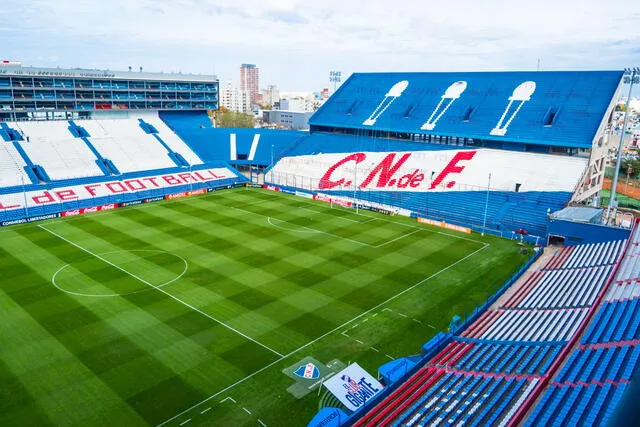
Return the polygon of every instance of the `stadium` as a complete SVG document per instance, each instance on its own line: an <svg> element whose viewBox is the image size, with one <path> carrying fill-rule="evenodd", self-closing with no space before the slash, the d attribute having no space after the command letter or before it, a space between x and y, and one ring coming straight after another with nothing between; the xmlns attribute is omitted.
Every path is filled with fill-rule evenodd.
<svg viewBox="0 0 640 427"><path fill-rule="evenodd" d="M0 425L149 425L153 426L240 425L378 426L383 425L602 425L628 422L635 411L640 351L640 233L633 214L591 207L602 188L607 152L615 144L606 132L628 75L620 71L354 73L310 119L310 132L214 128L207 112L218 108L219 82L215 76L29 67L7 62L0 67L0 232L1 268Z"/></svg>

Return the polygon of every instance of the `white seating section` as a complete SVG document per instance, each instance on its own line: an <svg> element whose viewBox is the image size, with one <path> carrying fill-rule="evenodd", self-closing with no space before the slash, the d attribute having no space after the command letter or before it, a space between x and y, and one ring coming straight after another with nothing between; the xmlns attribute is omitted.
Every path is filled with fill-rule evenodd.
<svg viewBox="0 0 640 427"><path fill-rule="evenodd" d="M628 300L636 298L640 298L640 282L636 280L630 283L625 282L612 284L606 295L604 299L605 302L618 301Z"/></svg>
<svg viewBox="0 0 640 427"><path fill-rule="evenodd" d="M26 185L31 184L31 181L23 168L26 164L12 143L8 142L0 141L0 187L6 187Z"/></svg>
<svg viewBox="0 0 640 427"><path fill-rule="evenodd" d="M90 136L89 140L101 154L105 158L111 160L121 173L134 172L157 169L178 167L168 155L167 150L152 135L146 134L140 127L137 119L122 119L120 120L98 120L76 121L76 124L85 128Z"/></svg>
<svg viewBox="0 0 640 427"><path fill-rule="evenodd" d="M28 122L9 123L14 129L18 129L24 134L24 140L19 143L33 163L37 164L43 167L51 180L57 180L105 175L96 163L97 158L83 140L72 135L68 129L69 125L66 121Z"/></svg>
<svg viewBox="0 0 640 427"><path fill-rule="evenodd" d="M521 302L511 307L515 308L536 309L567 308L576 308L589 306L593 303L602 285L611 271L611 266L602 266L589 268L566 270L554 270L545 272L535 288Z"/></svg>
<svg viewBox="0 0 640 427"><path fill-rule="evenodd" d="M171 150L180 154L190 165L198 165L204 163L191 148L184 143L158 116L144 116L143 120L147 123L151 124L158 132L158 136L168 145Z"/></svg>
<svg viewBox="0 0 640 427"><path fill-rule="evenodd" d="M621 249L622 249L625 242L624 240L620 240L614 241L588 244L576 246L564 265L564 268L572 268L591 267L597 265L601 265L612 264L616 262Z"/></svg>
<svg viewBox="0 0 640 427"><path fill-rule="evenodd" d="M575 332L586 314L586 310L577 309L569 310L533 311L505 311L488 329L477 337L483 339L517 341L567 341Z"/></svg>
<svg viewBox="0 0 640 427"><path fill-rule="evenodd" d="M475 153L472 159L465 162L464 170L456 178L456 183L452 188L444 185L438 187L435 191L485 191L488 173L492 173L491 184L492 190L513 191L516 184L520 184L519 192L537 191L550 192L573 192L587 165L587 159L534 153L525 153L481 148L476 150L459 150L466 152L472 151ZM277 162L273 169L273 183L285 185L290 176L297 176L316 184L329 168L350 153L336 152L284 157ZM422 170L427 164L429 169L436 172L444 169L458 151L455 150L426 150L428 151L397 152L396 159L403 154L411 154L397 171L397 176L412 173L416 168ZM380 163L390 152L365 152L366 157L366 161L359 163L358 170L359 181L364 179L374 167ZM341 166L342 175L353 177L353 162ZM403 191L416 191L413 187ZM546 171L541 175L540 170ZM501 165L499 169L494 166Z"/></svg>

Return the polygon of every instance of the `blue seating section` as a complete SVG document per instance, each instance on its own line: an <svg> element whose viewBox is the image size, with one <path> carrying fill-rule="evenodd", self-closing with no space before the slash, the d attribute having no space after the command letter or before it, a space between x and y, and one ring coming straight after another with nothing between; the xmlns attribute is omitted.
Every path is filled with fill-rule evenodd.
<svg viewBox="0 0 640 427"><path fill-rule="evenodd" d="M513 143L534 145L591 148L598 125L598 120L585 120L584 116L565 113L576 111L598 119L604 117L621 79L622 71L590 71L586 72L488 72L476 73L461 72L453 73L354 73L326 103L310 119L311 129L325 129L348 130L355 132L393 132L411 134L462 135L475 140L493 140L512 147ZM514 101L515 88L527 81L530 89L530 99L519 107L517 117L510 121L508 132L496 132L496 125L505 112L510 99ZM561 111L546 122L551 111ZM447 92L450 97L453 89L456 97L447 99ZM445 111L443 103L448 106Z"/></svg>
<svg viewBox="0 0 640 427"><path fill-rule="evenodd" d="M570 425L604 425L611 415L615 406L620 399L637 365L640 354L640 346L590 348L574 351L563 369L546 392L526 423L527 426L566 423Z"/></svg>
<svg viewBox="0 0 640 427"><path fill-rule="evenodd" d="M587 386L578 386L550 387L536 406L524 425L530 427L553 425L565 425L584 426L605 425L611 417L627 386L626 382L615 385L607 383L602 386L593 385Z"/></svg>
<svg viewBox="0 0 640 427"><path fill-rule="evenodd" d="M608 302L603 304L596 315L582 339L582 344L622 341L640 339L640 299L634 298L633 300Z"/></svg>
<svg viewBox="0 0 640 427"><path fill-rule="evenodd" d="M9 221L21 219L26 216L33 217L55 213L66 210L71 210L96 206L105 204L129 202L137 200L158 197L170 193L175 193L205 188L216 188L248 182L247 178L240 174L226 163L208 163L205 167L195 167L191 170L196 173L199 169L225 167L236 173L235 177L221 180L200 182L157 189L144 190L133 193L121 193L116 195L83 199L62 203L55 203L39 206L31 206L26 209L20 209L4 211L0 211L0 221ZM67 187L104 182L112 182L115 178L106 176L79 178L58 181L54 184L50 183L26 186L26 191L41 190L50 190L61 187ZM169 168L150 171L135 172L118 175L117 180L125 180L154 175L159 175L177 173L184 173L184 168ZM3 189L2 192L15 190L15 187Z"/></svg>
<svg viewBox="0 0 640 427"><path fill-rule="evenodd" d="M468 371L476 371L523 375L537 375L544 374L561 350L560 346L517 345L491 344L475 344L454 366L458 369Z"/></svg>
<svg viewBox="0 0 640 427"><path fill-rule="evenodd" d="M432 219L470 227L479 231L483 228L486 199L486 192L472 191L440 192L433 193L412 192L362 191L357 194L359 199L403 208ZM555 211L561 209L572 195L567 192L536 192L518 193L502 191L491 191L487 208L487 227L510 236L512 231L523 227L530 235L541 236L546 235L547 215L547 210ZM353 190L349 191L332 191L332 194L348 197L353 197ZM510 210L507 216L500 216L501 209L505 204L510 204Z"/></svg>
<svg viewBox="0 0 640 427"><path fill-rule="evenodd" d="M223 161L238 164L270 165L273 157L274 161L282 157L284 151L302 138L308 136L307 132L273 130L261 129L213 128L210 120L205 112L191 113L161 112L159 117L204 161ZM235 152L232 151L232 134L235 141ZM252 147L256 140L254 151L252 156Z"/></svg>
<svg viewBox="0 0 640 427"><path fill-rule="evenodd" d="M578 382L589 383L593 382L598 383L602 383L607 380L618 381L623 380L630 381L634 370L638 363L638 358L640 355L640 346L629 346L625 345L620 347L585 348L573 352L561 373L556 377L554 381L561 384L566 383L577 384Z"/></svg>

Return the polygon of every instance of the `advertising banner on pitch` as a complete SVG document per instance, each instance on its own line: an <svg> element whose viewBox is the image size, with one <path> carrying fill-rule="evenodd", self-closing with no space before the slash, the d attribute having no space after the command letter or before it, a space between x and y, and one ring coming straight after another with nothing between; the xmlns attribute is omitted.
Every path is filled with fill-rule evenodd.
<svg viewBox="0 0 640 427"><path fill-rule="evenodd" d="M324 382L324 386L350 410L355 411L362 407L365 403L369 401L384 388L379 382L356 363L353 363L326 381Z"/></svg>

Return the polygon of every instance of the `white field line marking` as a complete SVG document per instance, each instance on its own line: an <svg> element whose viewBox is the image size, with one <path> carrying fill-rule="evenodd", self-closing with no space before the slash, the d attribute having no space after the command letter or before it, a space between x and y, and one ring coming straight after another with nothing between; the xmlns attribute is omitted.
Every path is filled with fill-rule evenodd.
<svg viewBox="0 0 640 427"><path fill-rule="evenodd" d="M402 313L400 313L398 312L397 314L402 317L407 318L408 316Z"/></svg>
<svg viewBox="0 0 640 427"><path fill-rule="evenodd" d="M490 245L485 242L453 234L446 233L441 231L431 230L433 229L423 226L418 226L397 221L381 216L380 217L359 213L358 215L382 221L396 224L411 228L428 231L458 239L470 241L486 245ZM321 204L307 203L308 205L313 206L323 207L326 209L333 209L330 207L325 207L325 202L319 203Z"/></svg>
<svg viewBox="0 0 640 427"><path fill-rule="evenodd" d="M299 209L320 214L327 214L327 212L319 211L307 208L302 206L303 207L299 207ZM344 217L334 215L333 218L344 219L342 220L349 221L355 223L361 223L361 221L359 221Z"/></svg>
<svg viewBox="0 0 640 427"><path fill-rule="evenodd" d="M252 415L251 411L244 407L242 408L247 414Z"/></svg>
<svg viewBox="0 0 640 427"><path fill-rule="evenodd" d="M393 310L389 308L385 308L381 311L388 311L392 312Z"/></svg>
<svg viewBox="0 0 640 427"><path fill-rule="evenodd" d="M258 421L262 427L267 427L266 425L262 420L258 419Z"/></svg>
<svg viewBox="0 0 640 427"><path fill-rule="evenodd" d="M281 357L284 355L259 342L245 334L217 319L197 308L185 302L171 294L147 281L102 257L81 246L43 226L39 225L40 228L61 239L81 250L110 265L126 274L151 287L164 294L172 299L210 319L217 323L234 332L277 355Z"/></svg>
<svg viewBox="0 0 640 427"><path fill-rule="evenodd" d="M432 326L434 325L428 324L429 327L433 329L436 329L436 327Z"/></svg>
<svg viewBox="0 0 640 427"><path fill-rule="evenodd" d="M422 230L415 230L411 232L400 236L388 241L383 243L376 246L375 247L375 248L379 248L388 244L392 243L401 239L407 237L420 231Z"/></svg>
<svg viewBox="0 0 640 427"><path fill-rule="evenodd" d="M181 416L204 403L212 399L255 376L292 355L304 349L329 335L332 334L364 316L378 309L382 306L412 290L469 258L487 248L488 244L484 246L458 260L425 278L417 282L408 288L392 296L386 300L369 309L346 322L338 326L296 349L252 373L197 403L168 419L157 425L156 427L161 427Z"/></svg>
<svg viewBox="0 0 640 427"><path fill-rule="evenodd" d="M360 344L364 345L364 342L358 339L356 339L354 340Z"/></svg>
<svg viewBox="0 0 640 427"><path fill-rule="evenodd" d="M343 331L341 334L346 337L351 337L345 332L347 331Z"/></svg>
<svg viewBox="0 0 640 427"><path fill-rule="evenodd" d="M374 317L378 316L379 313L376 313L372 314L372 317Z"/></svg>
<svg viewBox="0 0 640 427"><path fill-rule="evenodd" d="M372 350L376 352L380 352L379 351L378 349L374 347L370 347L371 349Z"/></svg>
<svg viewBox="0 0 640 427"><path fill-rule="evenodd" d="M113 297L130 295L148 291L146 288L141 290L118 294L119 293L109 294L88 294L77 292L67 290L59 286L56 282L57 275L63 270L72 264L66 264L56 271L52 277L52 284L61 291L73 295L91 297ZM188 263L184 258L170 252L158 250L134 250L132 251L113 251L101 254L104 255L120 252L145 252L166 253L182 260L184 264L184 268L181 274L171 280L156 286L160 288L168 285L180 279L188 270Z"/></svg>
<svg viewBox="0 0 640 427"><path fill-rule="evenodd" d="M395 359L391 356L387 354L384 355L391 360L393 360Z"/></svg>
<svg viewBox="0 0 640 427"><path fill-rule="evenodd" d="M231 397L226 397L226 398L220 401L220 403L224 403L226 400L230 400L234 403L236 403L236 401Z"/></svg>
<svg viewBox="0 0 640 427"><path fill-rule="evenodd" d="M414 318L412 318L413 321L419 323L419 324L423 324L424 323L419 320Z"/></svg>
<svg viewBox="0 0 640 427"><path fill-rule="evenodd" d="M180 422L180 426L182 426L190 422L191 420L191 418L190 418L186 420L181 423Z"/></svg>
<svg viewBox="0 0 640 427"><path fill-rule="evenodd" d="M316 229L311 227L303 226L299 226L288 221L272 217L265 216L269 224L277 228L285 231L294 232L308 232L322 234L330 236L336 238L352 242L361 245L367 246L372 248L376 248L376 246L365 242L363 242L345 237L339 235ZM294 230L282 227L277 226L271 222L273 220L293 225L302 229L310 230L311 231L298 230ZM263 216L265 215L257 214L256 215Z"/></svg>
<svg viewBox="0 0 640 427"><path fill-rule="evenodd" d="M200 414L204 414L212 409L210 408L212 407L209 407L204 410L200 412Z"/></svg>
<svg viewBox="0 0 640 427"><path fill-rule="evenodd" d="M289 232L304 233L309 233L316 234L321 233L320 231L312 229L308 229L307 227L300 227L303 228L307 228L306 230L304 229L291 229L282 227L275 224L271 221L274 220L289 223L286 221L279 220L275 218L269 217L267 217L267 222L274 227L281 230Z"/></svg>

